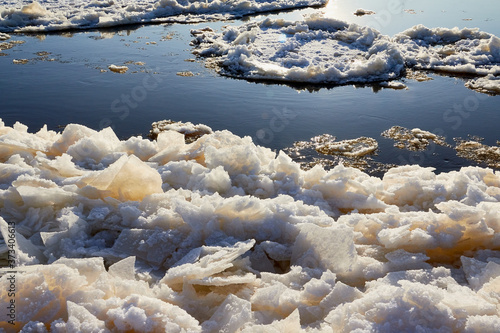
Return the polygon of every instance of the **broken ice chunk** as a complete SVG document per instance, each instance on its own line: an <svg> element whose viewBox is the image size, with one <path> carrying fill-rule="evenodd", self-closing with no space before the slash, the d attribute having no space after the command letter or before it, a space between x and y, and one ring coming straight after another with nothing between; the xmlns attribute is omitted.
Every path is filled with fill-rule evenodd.
<svg viewBox="0 0 500 333"><path fill-rule="evenodd" d="M32 242L16 231L12 224L8 224L1 216L0 219L0 232L3 238L4 242L15 246L15 250L13 252L17 254L16 261L16 265L37 264L45 261L45 257L43 254ZM13 233L16 237L12 238L16 241L14 243L8 242L8 241ZM8 248L12 250L12 246Z"/></svg>
<svg viewBox="0 0 500 333"><path fill-rule="evenodd" d="M135 262L136 258L134 256L130 256L130 257L124 259L114 264L109 267L109 274L115 277L125 279L134 280L135 278Z"/></svg>
<svg viewBox="0 0 500 333"><path fill-rule="evenodd" d="M86 177L82 179L82 185L88 185L97 189L103 198L109 196L124 201L130 200L133 201L139 201L148 195L155 193L163 193L161 176L156 170L152 168L132 154L131 156L123 156L104 170Z"/></svg>
<svg viewBox="0 0 500 333"><path fill-rule="evenodd" d="M199 280L213 275L222 272L227 269L233 267L232 262L237 258L245 253L253 247L255 243L254 239L237 243L233 247L212 246L204 246L199 249L193 249L198 253L200 258L193 263L187 262L169 269L164 277L160 282L170 285L182 283L185 278L188 281L199 281ZM192 251L186 255L191 258L193 256Z"/></svg>
<svg viewBox="0 0 500 333"><path fill-rule="evenodd" d="M208 332L237 332L241 327L252 319L251 303L234 295L230 294L226 299L219 307L209 320L203 323L203 331Z"/></svg>

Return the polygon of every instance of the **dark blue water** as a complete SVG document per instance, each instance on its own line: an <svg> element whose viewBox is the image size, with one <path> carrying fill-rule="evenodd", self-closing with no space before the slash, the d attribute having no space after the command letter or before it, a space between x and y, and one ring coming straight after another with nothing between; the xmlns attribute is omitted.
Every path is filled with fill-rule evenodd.
<svg viewBox="0 0 500 333"><path fill-rule="evenodd" d="M473 163L457 157L453 149L437 147L425 152L415 153L392 148L393 142L380 136L381 132L395 125L411 128L416 127L443 135L453 145L453 138L477 135L485 138L484 144L494 145L500 138L498 127L500 120L500 96L488 96L464 88L464 79L430 74L433 80L424 82L405 79L408 90L382 89L376 86L345 86L330 88L254 83L219 76L200 61L191 62L190 29L208 26L219 28L227 24L241 25L242 21L184 25L155 25L140 27L124 27L110 30L41 35L12 35L13 39L26 42L6 51L7 55L0 57L0 116L8 126L19 120L35 131L45 124L56 130L69 123L80 123L95 129L111 126L122 139L132 135L146 135L153 121L168 119L207 124L215 130L227 129L241 136L252 136L256 143L275 149L287 147L299 140L307 140L316 135L329 133L342 140L365 136L374 137L379 143L378 161L397 164L412 163L435 167L440 171L453 170ZM343 1L331 2L327 8L319 9L339 18L375 26L384 33L393 34L420 22L428 26L478 26L484 30L500 35L500 20L491 13L500 6L491 0L478 2L462 1L413 2L401 0L399 8L408 9L388 16L383 13L391 13L388 2L360 1L353 2ZM110 64L122 65L128 62L142 62L146 64L128 64L130 70L124 74L105 71ZM295 20L317 8L272 15ZM375 10L379 15L358 18L351 14L357 8ZM195 76L183 77L175 74L181 71L191 71ZM14 64L12 59L28 59L28 64ZM36 54L41 51L50 52L45 60Z"/></svg>

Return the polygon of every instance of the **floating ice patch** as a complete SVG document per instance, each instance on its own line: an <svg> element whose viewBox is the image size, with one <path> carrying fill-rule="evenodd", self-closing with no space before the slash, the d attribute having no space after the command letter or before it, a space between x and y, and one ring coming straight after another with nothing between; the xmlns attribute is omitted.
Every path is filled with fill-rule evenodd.
<svg viewBox="0 0 500 333"><path fill-rule="evenodd" d="M120 66L112 64L113 65L109 65L108 68L110 71L118 73L122 73L122 74L128 71L129 68L126 66Z"/></svg>
<svg viewBox="0 0 500 333"><path fill-rule="evenodd" d="M389 138L395 141L394 146L401 149L407 149L411 151L422 151L426 149L430 143L430 139L431 141L438 145L450 147L450 145L446 143L445 138L430 132L422 130L418 128L410 129L412 130L399 126L394 126L380 134L384 137Z"/></svg>
<svg viewBox="0 0 500 333"><path fill-rule="evenodd" d="M207 61L215 61L222 74L238 78L276 80L280 81L341 84L352 82L368 82L386 80L399 77L404 67L404 60L397 46L386 36L373 29L315 15L307 18L303 21L293 22L267 19L259 23L251 23L236 27L228 27L221 33L197 30L191 31L196 38L192 43L195 47L194 53L200 56L209 57Z"/></svg>
<svg viewBox="0 0 500 333"><path fill-rule="evenodd" d="M5 38L3 42L2 41L0 38L0 51L7 50L12 48L19 44L23 44L25 42L23 41L14 40L6 41L11 37L8 35L5 36L9 36L9 38Z"/></svg>
<svg viewBox="0 0 500 333"><path fill-rule="evenodd" d="M325 168L333 167L341 163L344 165L354 167L369 173L378 173L383 170L387 170L392 165L384 165L378 162L374 162L372 157L376 152L378 148L378 143L375 139L367 137L361 137L353 139L341 140L337 141L336 137L329 134L324 134L312 138L308 141L299 141L294 143L292 147L286 148L285 152L301 165L303 169L310 169L316 165L320 165Z"/></svg>
<svg viewBox="0 0 500 333"><path fill-rule="evenodd" d="M354 12L354 15L358 16L371 15L375 14L375 12L370 10L367 10L360 8L358 9Z"/></svg>
<svg viewBox="0 0 500 333"><path fill-rule="evenodd" d="M365 155L374 153L378 149L378 144L376 140L372 138L363 137L352 139L337 141L329 135L324 135L313 138L312 140L317 151L323 154L336 155L344 155L350 157L361 157Z"/></svg>
<svg viewBox="0 0 500 333"><path fill-rule="evenodd" d="M457 144L455 148L458 156L472 160L479 163L483 163L491 167L496 168L500 168L500 141L497 141L497 146L490 146L486 145L481 142L484 139L475 137L477 138L471 138L467 140L456 138L455 140Z"/></svg>
<svg viewBox="0 0 500 333"><path fill-rule="evenodd" d="M110 128L98 131L70 123L60 134L43 128L34 134L19 122L10 128L0 121L0 291L0 307L6 310L14 298L17 321L8 324L7 310L0 314L0 329L19 331L63 331L220 332L298 332L403 331L413 331L418 324L422 331L461 331L465 326L472 331L499 330L500 243L500 175L487 168L472 167L436 175L431 168L404 165L390 170L381 178L372 177L359 170L339 165L328 171L318 166L306 171L287 156L255 145L249 137L241 138L227 131L210 132L187 144L182 134L171 130L160 132L155 142L137 136L121 142ZM15 268L4 267L15 250ZM16 298L8 293L14 283Z"/></svg>
<svg viewBox="0 0 500 333"><path fill-rule="evenodd" d="M328 0L231 0L227 1L209 0L140 0L132 2L123 0L106 1L104 0L84 1L58 0L47 0L39 3L35 1L23 6L19 6L19 1L5 0L0 4L0 31L43 31L96 28L138 23L159 22L195 22L220 19L230 19L261 12L325 5Z"/></svg>
<svg viewBox="0 0 500 333"><path fill-rule="evenodd" d="M408 89L406 85L404 83L395 81L389 81L387 82L381 82L380 85L381 87L393 89L399 90L402 89Z"/></svg>

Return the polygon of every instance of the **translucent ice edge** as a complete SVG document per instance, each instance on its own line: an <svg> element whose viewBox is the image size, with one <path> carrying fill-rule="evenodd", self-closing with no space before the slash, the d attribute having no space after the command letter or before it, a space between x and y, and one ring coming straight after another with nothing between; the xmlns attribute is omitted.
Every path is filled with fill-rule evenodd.
<svg viewBox="0 0 500 333"><path fill-rule="evenodd" d="M23 31L45 31L98 28L131 24L137 24L155 22L179 22L183 23L236 18L255 13L313 6L320 6L326 4L328 0L138 0L133 2L124 0L97 0L89 1L75 0L45 0L41 3L35 1L24 6L19 6L19 1L3 0L0 4L0 32Z"/></svg>
<svg viewBox="0 0 500 333"><path fill-rule="evenodd" d="M183 134L173 131L161 131L155 142L135 136L121 142L110 128L97 131L71 123L60 134L44 128L33 134L20 122L9 128L0 121L0 231L4 240L0 245L2 265L0 283L0 307L6 310L14 298L16 319L11 326L7 311L1 312L0 328L29 332L127 331L148 332L256 332L334 332L413 331L417 326L423 331L497 332L500 327L499 307L500 303L500 175L487 168L471 167L437 175L429 168L407 165L389 170L382 178L371 177L361 171L340 165L327 172L318 166L305 172L286 155L255 145L249 137L242 138L225 131L214 131L186 145ZM7 268L9 253L17 259ZM15 296L8 294L14 284Z"/></svg>
<svg viewBox="0 0 500 333"><path fill-rule="evenodd" d="M498 80L495 76L500 74L500 38L477 29L439 28L431 29L421 25L415 26L392 37L386 36L374 29L349 23L315 14L295 22L269 18L260 22L253 22L239 26L228 26L220 33L208 28L191 31L195 38L192 43L195 47L194 53L217 65L221 74L241 78L313 83L331 83L340 84L358 82L369 82L389 80L401 77L406 68L438 71L454 74L471 74L486 77L467 84L470 88L493 93L498 92Z"/></svg>

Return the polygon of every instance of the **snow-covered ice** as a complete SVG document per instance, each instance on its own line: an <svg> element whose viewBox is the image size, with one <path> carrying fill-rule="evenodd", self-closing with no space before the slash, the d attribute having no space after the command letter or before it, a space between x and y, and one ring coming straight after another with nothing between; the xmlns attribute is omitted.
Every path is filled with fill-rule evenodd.
<svg viewBox="0 0 500 333"><path fill-rule="evenodd" d="M135 137L120 141L110 128L97 131L71 123L60 134L44 127L34 134L19 122L10 127L0 122L0 205L1 257L4 263L9 249L4 241L15 231L16 247L16 325L11 328L2 316L1 328L42 332L110 331L227 332L288 332L415 331L440 331L495 332L500 330L500 219L500 175L488 168L472 167L436 175L431 167L401 166L390 170L381 178L371 177L361 171L340 165L328 171L318 166L306 171L284 154L254 144L249 137L241 138L225 130L208 133L188 144L181 132L160 131L156 141ZM10 299L7 293L10 285L9 274L0 277L0 307L6 308Z"/></svg>
<svg viewBox="0 0 500 333"><path fill-rule="evenodd" d="M139 0L131 2L124 0L95 0L91 1L75 0L53 0L35 1L21 6L19 1L9 0L2 0L0 4L0 32L21 31L50 31L59 30L99 28L129 24L169 22L179 22L183 23L236 18L251 14L262 12L325 5L328 0Z"/></svg>

